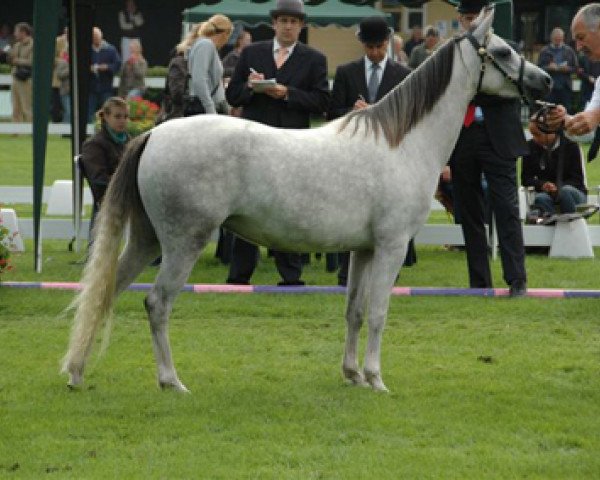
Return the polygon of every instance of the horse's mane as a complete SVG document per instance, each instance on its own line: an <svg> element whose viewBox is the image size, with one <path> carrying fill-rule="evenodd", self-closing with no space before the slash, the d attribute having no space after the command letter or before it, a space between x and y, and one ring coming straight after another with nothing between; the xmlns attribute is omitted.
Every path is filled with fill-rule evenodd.
<svg viewBox="0 0 600 480"><path fill-rule="evenodd" d="M418 68L412 72L398 85L386 95L377 103L368 108L351 112L344 118L339 129L340 133L354 121L354 130L351 135L356 134L361 121L366 124L365 135L372 129L377 139L380 129L391 148L397 147L405 136L433 107L446 90L451 78L455 44L454 40L448 40Z"/></svg>

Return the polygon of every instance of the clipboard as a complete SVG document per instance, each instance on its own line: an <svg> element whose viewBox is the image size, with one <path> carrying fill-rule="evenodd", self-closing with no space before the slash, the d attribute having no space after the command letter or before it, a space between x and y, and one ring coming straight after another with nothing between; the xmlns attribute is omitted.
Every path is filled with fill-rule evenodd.
<svg viewBox="0 0 600 480"><path fill-rule="evenodd" d="M260 80L254 80L250 82L253 90L257 93L262 93L267 88L273 86L277 84L275 77L270 79Z"/></svg>

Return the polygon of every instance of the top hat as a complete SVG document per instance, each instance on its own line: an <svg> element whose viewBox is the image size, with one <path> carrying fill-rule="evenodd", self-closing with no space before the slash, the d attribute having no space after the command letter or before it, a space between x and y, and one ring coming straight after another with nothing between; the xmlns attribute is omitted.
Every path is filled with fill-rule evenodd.
<svg viewBox="0 0 600 480"><path fill-rule="evenodd" d="M302 20L304 20L306 16L304 12L304 4L302 0L277 0L276 3L275 8L270 11L270 17L275 18L282 15L287 15L296 17Z"/></svg>
<svg viewBox="0 0 600 480"><path fill-rule="evenodd" d="M380 16L374 16L363 19L360 23L359 29L356 33L357 36L362 43L375 43L382 42L390 37L389 36L393 31L388 25L384 17Z"/></svg>
<svg viewBox="0 0 600 480"><path fill-rule="evenodd" d="M479 14L482 9L487 6L488 6L489 0L461 0L457 7L458 12L462 14Z"/></svg>

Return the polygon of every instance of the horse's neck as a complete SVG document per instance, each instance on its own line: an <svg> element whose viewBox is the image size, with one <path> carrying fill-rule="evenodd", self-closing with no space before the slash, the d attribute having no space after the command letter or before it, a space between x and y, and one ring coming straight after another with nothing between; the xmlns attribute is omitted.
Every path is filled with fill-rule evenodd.
<svg viewBox="0 0 600 480"><path fill-rule="evenodd" d="M452 76L447 88L423 123L423 127L428 134L422 137L425 139L424 150L434 154L429 157L435 163L433 167L439 170L446 164L455 145L462 127L467 107L476 92L472 81L463 65L458 52L455 56Z"/></svg>

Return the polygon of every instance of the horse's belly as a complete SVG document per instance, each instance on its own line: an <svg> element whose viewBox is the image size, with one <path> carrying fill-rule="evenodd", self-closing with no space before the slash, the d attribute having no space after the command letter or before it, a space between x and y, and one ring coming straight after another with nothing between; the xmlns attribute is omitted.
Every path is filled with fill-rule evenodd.
<svg viewBox="0 0 600 480"><path fill-rule="evenodd" d="M286 222L270 222L266 224L239 217L230 217L224 224L225 228L232 231L243 238L251 242L281 251L324 252L333 252L349 250L358 250L372 247L372 236L366 227L359 228L355 225L350 225L344 228L340 228L330 224L314 225L310 227L302 226L293 226Z"/></svg>

